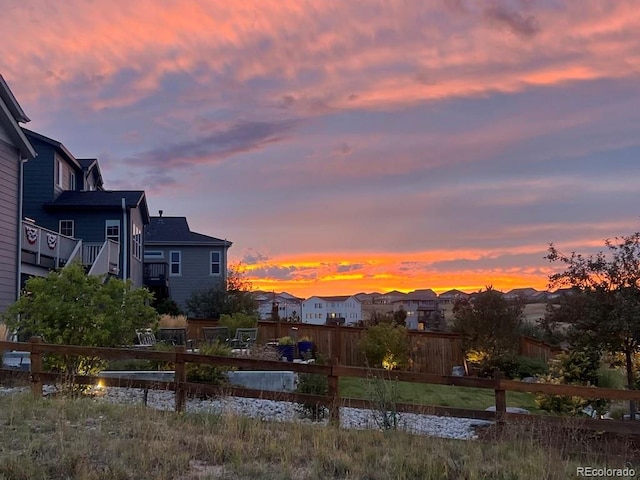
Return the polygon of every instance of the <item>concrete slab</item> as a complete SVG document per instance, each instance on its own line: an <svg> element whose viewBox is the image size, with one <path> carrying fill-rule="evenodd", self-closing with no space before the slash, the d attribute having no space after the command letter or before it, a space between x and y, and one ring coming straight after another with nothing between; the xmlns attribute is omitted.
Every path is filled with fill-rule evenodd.
<svg viewBox="0 0 640 480"><path fill-rule="evenodd" d="M291 392L296 389L297 381L297 376L294 372L288 371L232 371L227 373L230 384L241 387L255 389L270 391L282 391Z"/></svg>

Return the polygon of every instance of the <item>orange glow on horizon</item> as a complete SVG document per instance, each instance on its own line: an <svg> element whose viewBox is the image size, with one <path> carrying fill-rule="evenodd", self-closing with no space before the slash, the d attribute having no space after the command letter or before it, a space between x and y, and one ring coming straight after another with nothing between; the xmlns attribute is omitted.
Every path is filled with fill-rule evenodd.
<svg viewBox="0 0 640 480"><path fill-rule="evenodd" d="M495 258L495 254L470 251L461 252L413 252L409 254L382 253L370 254L329 254L323 255L303 254L273 259L250 265L242 264L238 266L255 290L285 292L307 298L314 295L345 295L363 292L385 292L396 290L406 293L418 289L431 289L438 293L453 289L469 292L479 291L490 285L501 291L529 287L545 291L548 287L548 277L555 270L542 259L544 252L540 252L540 264L515 267L464 269L442 271L438 263L463 259L469 261ZM531 253L527 247L519 247L523 253ZM344 257L352 257L348 262Z"/></svg>

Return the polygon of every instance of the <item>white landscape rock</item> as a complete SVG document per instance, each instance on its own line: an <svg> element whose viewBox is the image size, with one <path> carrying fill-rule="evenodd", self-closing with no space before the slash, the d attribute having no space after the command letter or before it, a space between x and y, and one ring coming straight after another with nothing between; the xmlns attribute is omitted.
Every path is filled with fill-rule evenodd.
<svg viewBox="0 0 640 480"><path fill-rule="evenodd" d="M247 416L267 421L290 422L295 421L310 422L300 418L295 403L289 402L229 396L207 400L192 398L187 400L185 408L186 412L197 412L219 414L233 414ZM494 422L473 419L404 413L398 413L397 419L398 428L411 433L451 439L476 439L475 427L490 425ZM379 429L379 412L371 410L342 407L340 411L341 428L366 429ZM116 404L143 404L145 396L144 389L110 387L95 389L95 401ZM175 408L175 395L173 391L157 390L149 390L147 394L147 406L155 409L171 411ZM28 388L0 388L0 395L5 395L28 391ZM45 394L54 393L53 387L45 386ZM326 419L319 424L328 423Z"/></svg>
<svg viewBox="0 0 640 480"><path fill-rule="evenodd" d="M276 421L280 422L301 421L298 414L295 403L289 402L228 396L209 400L188 399L185 408L186 412L202 412L218 414L228 413L252 417L267 421ZM476 439L475 427L489 425L493 422L479 420L407 413L398 413L398 428L411 433L454 439ZM341 428L379 429L379 424L376 420L377 412L371 410L342 407L340 411ZM112 403L143 403L144 393L141 389L118 388L110 387L103 390L102 395L98 397L99 401L106 401ZM164 410L174 410L174 393L170 391L148 391L147 403L149 407Z"/></svg>

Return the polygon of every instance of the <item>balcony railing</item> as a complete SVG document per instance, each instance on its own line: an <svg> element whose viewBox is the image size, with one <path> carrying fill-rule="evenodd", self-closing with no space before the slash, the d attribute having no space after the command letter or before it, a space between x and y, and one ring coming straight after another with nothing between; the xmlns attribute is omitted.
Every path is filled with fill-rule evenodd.
<svg viewBox="0 0 640 480"><path fill-rule="evenodd" d="M120 249L119 243L112 240L98 243L83 243L82 240L72 238L39 226L31 222L23 221L22 226L21 262L51 270L63 268L77 258L88 269L90 274L118 274Z"/></svg>
<svg viewBox="0 0 640 480"><path fill-rule="evenodd" d="M108 238L104 243L85 243L83 251L83 262L86 266L90 266L89 274L96 275L107 273L117 275L119 271L120 244Z"/></svg>
<svg viewBox="0 0 640 480"><path fill-rule="evenodd" d="M22 261L47 268L55 269L63 267L79 256L81 241L39 226L31 222L23 221L21 226L22 230Z"/></svg>
<svg viewBox="0 0 640 480"><path fill-rule="evenodd" d="M151 287L152 286L168 286L168 264L160 262L145 262L144 265L143 279L144 285Z"/></svg>

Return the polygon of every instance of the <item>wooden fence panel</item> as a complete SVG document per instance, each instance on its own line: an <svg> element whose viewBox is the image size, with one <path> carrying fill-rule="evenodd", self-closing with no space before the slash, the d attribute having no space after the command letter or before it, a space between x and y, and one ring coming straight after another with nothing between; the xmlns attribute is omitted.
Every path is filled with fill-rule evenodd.
<svg viewBox="0 0 640 480"><path fill-rule="evenodd" d="M307 336L313 339L317 352L327 358L337 358L341 365L361 367L367 365L358 345L367 329L361 327L320 325L281 322L279 326L276 322L259 321L258 344L265 344L282 336L291 336L298 339ZM454 366L464 364L459 334L409 331L409 336L411 347L411 371L444 375L450 375ZM529 337L522 337L520 343L520 355L547 361L558 353L549 345ZM188 339L202 339L201 326L214 326L218 321L188 319Z"/></svg>

